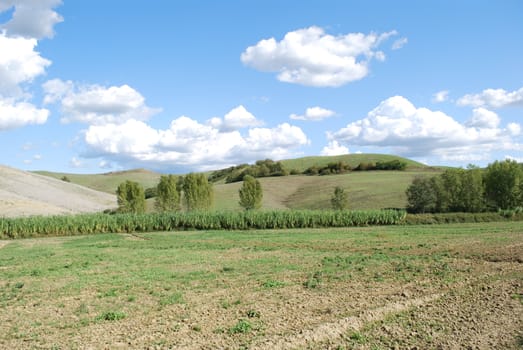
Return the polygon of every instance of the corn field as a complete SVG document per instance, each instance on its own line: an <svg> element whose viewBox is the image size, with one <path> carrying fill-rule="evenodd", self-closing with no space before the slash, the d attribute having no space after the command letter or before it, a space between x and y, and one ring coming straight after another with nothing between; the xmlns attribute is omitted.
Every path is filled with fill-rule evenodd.
<svg viewBox="0 0 523 350"><path fill-rule="evenodd" d="M406 215L405 211L391 210L357 211L325 211L294 210L290 211L255 211L233 212L205 212L134 214L88 214L72 216L53 216L47 217L39 216L23 218L0 218L0 238L24 238L46 236L60 236L105 233L123 233L186 230L222 230L273 229L300 228L340 227L375 225L388 225L399 224L405 219Z"/></svg>

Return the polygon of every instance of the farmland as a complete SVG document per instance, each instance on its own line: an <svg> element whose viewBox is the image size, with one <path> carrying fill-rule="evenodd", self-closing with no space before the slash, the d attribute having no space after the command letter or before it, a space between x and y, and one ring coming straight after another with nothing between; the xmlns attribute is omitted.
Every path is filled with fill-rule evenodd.
<svg viewBox="0 0 523 350"><path fill-rule="evenodd" d="M181 348L318 349L461 348L518 349L523 343L523 311L523 230L518 222L497 223L278 230L168 232L129 234L118 234L0 241L0 348Z"/></svg>

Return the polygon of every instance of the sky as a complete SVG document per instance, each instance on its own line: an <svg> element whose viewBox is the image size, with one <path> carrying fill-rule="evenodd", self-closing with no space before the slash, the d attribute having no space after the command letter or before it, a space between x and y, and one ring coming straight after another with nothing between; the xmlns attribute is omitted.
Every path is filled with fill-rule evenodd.
<svg viewBox="0 0 523 350"><path fill-rule="evenodd" d="M431 165L466 166L470 164L484 166L496 160L513 159L523 162L523 0L443 0L411 1L315 0L287 1L275 0L156 0L152 1L96 0L0 0L0 164L26 170L44 170L73 173L95 173L141 168L167 173L214 170L267 158L277 160L308 156L356 153L382 153L403 156Z"/></svg>

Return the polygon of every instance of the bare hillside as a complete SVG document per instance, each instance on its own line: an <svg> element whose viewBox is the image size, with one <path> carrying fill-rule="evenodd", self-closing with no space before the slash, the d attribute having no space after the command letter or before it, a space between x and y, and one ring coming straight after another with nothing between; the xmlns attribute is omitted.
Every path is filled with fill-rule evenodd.
<svg viewBox="0 0 523 350"><path fill-rule="evenodd" d="M116 199L114 195L93 190L85 187L44 176L7 167L0 165L0 216L9 217L20 216L43 215L69 214L102 211L116 206Z"/></svg>

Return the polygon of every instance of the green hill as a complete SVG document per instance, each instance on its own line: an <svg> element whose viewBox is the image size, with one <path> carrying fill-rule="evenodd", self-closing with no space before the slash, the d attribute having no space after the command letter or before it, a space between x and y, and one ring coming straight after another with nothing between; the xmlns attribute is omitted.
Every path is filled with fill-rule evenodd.
<svg viewBox="0 0 523 350"><path fill-rule="evenodd" d="M405 158L393 155L377 154L345 154L347 155L329 156L315 156L284 160L280 162L289 170L294 169L302 172L313 166L322 167L327 165L330 163L343 162L354 168L358 166L362 162L366 163L389 162L387 161L398 160L407 163L407 169L420 168L427 168L427 166L421 163Z"/></svg>
<svg viewBox="0 0 523 350"><path fill-rule="evenodd" d="M59 179L67 178L70 182L93 189L111 194L115 194L117 188L119 184L127 180L138 182L145 188L153 187L158 184L161 174L143 169L135 169L126 171L112 172L101 174L81 174L59 173L44 171L36 171L35 173Z"/></svg>
<svg viewBox="0 0 523 350"><path fill-rule="evenodd" d="M349 209L371 209L405 207L406 203L405 191L415 176L424 175L433 175L442 171L405 158L390 155L368 154L349 154L351 155L308 157L281 161L287 170L294 169L301 172L310 167L315 166L321 167L334 162L344 162L355 168L360 162L388 162L396 159L406 163L408 168L404 171L355 171L339 175L318 176L296 175L260 178L264 195L262 209L323 209L330 208L330 199L336 186L341 186L349 194ZM60 179L66 177L72 182L83 186L113 194L120 183L129 180L138 182L146 189L157 185L161 174L142 169L91 175L44 172L40 171L36 173ZM215 194L215 201L214 210L240 210L238 191L242 184L241 182L225 184L221 181L214 184ZM148 210L154 210L153 199L148 199Z"/></svg>
<svg viewBox="0 0 523 350"><path fill-rule="evenodd" d="M262 205L263 209L326 209L331 207L330 199L336 185L344 188L349 197L349 209L358 209L401 208L406 207L406 197L405 192L415 176L431 176L436 174L440 171L425 168L402 171L373 171L353 172L341 175L315 176L298 175L281 177L260 178L264 196ZM227 184L215 184L215 210L240 210L238 192L242 182Z"/></svg>

